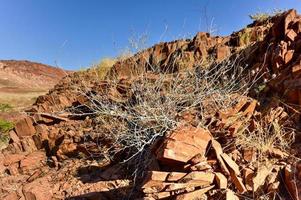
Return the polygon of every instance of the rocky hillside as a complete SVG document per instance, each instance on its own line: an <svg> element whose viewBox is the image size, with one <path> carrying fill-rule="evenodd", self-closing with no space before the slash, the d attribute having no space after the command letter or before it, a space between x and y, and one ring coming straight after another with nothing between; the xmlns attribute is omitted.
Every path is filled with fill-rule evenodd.
<svg viewBox="0 0 301 200"><path fill-rule="evenodd" d="M59 68L54 67L47 65L42 64L28 61L4 60L0 60L0 103L9 104L18 109L21 109L25 107L29 106L33 103L33 99L45 93L56 84L61 79L69 73Z"/></svg>
<svg viewBox="0 0 301 200"><path fill-rule="evenodd" d="M158 44L114 65L105 80L99 80L94 70L71 74L60 81L48 94L40 96L24 117L16 123L14 129L4 134L6 139L2 143L2 150L0 156L0 199L48 200L52 199L225 199L229 200L244 199L289 199L298 200L301 193L300 136L300 117L301 21L301 17L294 9L261 21L256 21L245 28L226 37L213 37L206 33L198 33L194 38Z"/></svg>
<svg viewBox="0 0 301 200"><path fill-rule="evenodd" d="M11 88L23 88L41 90L49 89L59 82L58 81L69 73L62 69L39 63L32 62L28 61L6 60L0 60L0 90L10 89Z"/></svg>

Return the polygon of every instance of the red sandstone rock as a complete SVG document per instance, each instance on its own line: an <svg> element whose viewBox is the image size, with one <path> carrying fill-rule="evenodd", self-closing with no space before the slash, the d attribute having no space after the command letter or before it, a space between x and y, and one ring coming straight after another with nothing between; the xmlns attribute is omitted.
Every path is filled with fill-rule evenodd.
<svg viewBox="0 0 301 200"><path fill-rule="evenodd" d="M198 154L194 156L189 162L193 165L198 164L198 163L206 161L206 156L205 158L204 154Z"/></svg>
<svg viewBox="0 0 301 200"><path fill-rule="evenodd" d="M208 186L210 187L206 187L201 189L195 190L195 191L182 194L176 196L175 200L188 200L197 199L199 198L204 194L213 188L215 186Z"/></svg>
<svg viewBox="0 0 301 200"><path fill-rule="evenodd" d="M243 111L243 115L247 116L249 118L252 116L258 103L256 100L253 100L245 110Z"/></svg>
<svg viewBox="0 0 301 200"><path fill-rule="evenodd" d="M268 166L260 165L258 169L257 170L256 175L254 175L253 182L253 191L257 191L260 187L262 187L265 182L266 177L268 176L272 169L270 166Z"/></svg>
<svg viewBox="0 0 301 200"><path fill-rule="evenodd" d="M287 64L291 61L292 61L294 54L295 51L293 50L288 50L285 55L284 57L284 61L286 65Z"/></svg>
<svg viewBox="0 0 301 200"><path fill-rule="evenodd" d="M286 34L287 37L292 41L294 41L297 35L294 30L290 29Z"/></svg>
<svg viewBox="0 0 301 200"><path fill-rule="evenodd" d="M194 171L192 172L191 172L184 176L180 181L181 182L186 183L196 181L200 181L204 182L204 185L208 185L212 184L215 176L214 174L209 172Z"/></svg>
<svg viewBox="0 0 301 200"><path fill-rule="evenodd" d="M16 143L20 144L20 140L15 131L14 130L10 130L12 131L9 131L9 135L11 140L15 143Z"/></svg>
<svg viewBox="0 0 301 200"><path fill-rule="evenodd" d="M13 192L5 196L3 200L19 200L19 197L16 192Z"/></svg>
<svg viewBox="0 0 301 200"><path fill-rule="evenodd" d="M142 186L142 191L145 193L157 193L163 191L164 187L165 188L171 183L168 183L160 181L148 181L147 183Z"/></svg>
<svg viewBox="0 0 301 200"><path fill-rule="evenodd" d="M162 181L162 182L166 180L169 173L169 172L154 171L150 171L149 173L148 171L147 178L145 180L147 183L149 180L158 181Z"/></svg>
<svg viewBox="0 0 301 200"><path fill-rule="evenodd" d="M217 172L216 174L215 172L215 180L217 184L219 189L226 189L227 187L227 178L221 173Z"/></svg>
<svg viewBox="0 0 301 200"><path fill-rule="evenodd" d="M243 156L244 160L246 160L248 162L252 162L256 160L256 149L254 148L247 148L249 149L244 149L243 152Z"/></svg>
<svg viewBox="0 0 301 200"><path fill-rule="evenodd" d="M37 148L34 141L32 137L25 137L21 140L21 144L25 152L29 153L33 152L37 150Z"/></svg>
<svg viewBox="0 0 301 200"><path fill-rule="evenodd" d="M148 198L157 199L165 199L171 196L172 195L171 192L159 192L157 193L149 194Z"/></svg>
<svg viewBox="0 0 301 200"><path fill-rule="evenodd" d="M196 147L192 145L187 144L179 141L175 141L170 139L167 139L158 150L157 153L157 159L166 163L179 162L183 163L187 163L193 156L201 152L203 150L201 150Z"/></svg>
<svg viewBox="0 0 301 200"><path fill-rule="evenodd" d="M33 125L33 122L30 117L26 117L17 122L15 126L15 130L17 134L20 138L22 138L26 136L32 136L36 131Z"/></svg>
<svg viewBox="0 0 301 200"><path fill-rule="evenodd" d="M215 152L218 162L223 173L227 175L230 175L230 173L222 157L221 156L221 155L223 152L222 148L220 144L220 143L213 139L212 140L211 144L213 149Z"/></svg>
<svg viewBox="0 0 301 200"><path fill-rule="evenodd" d="M290 165L287 165L284 169L284 177L285 175L284 180L285 184L290 196L295 200L299 200L298 189L296 185L296 181L295 181L293 173Z"/></svg>
<svg viewBox="0 0 301 200"><path fill-rule="evenodd" d="M28 155L23 159L21 160L20 165L21 170L25 173L38 168L42 166L46 161L46 157L45 152L40 151L36 151Z"/></svg>
<svg viewBox="0 0 301 200"><path fill-rule="evenodd" d="M239 199L232 190L227 189L226 194L226 200L239 200Z"/></svg>
<svg viewBox="0 0 301 200"><path fill-rule="evenodd" d="M228 118L241 112L249 123L266 114L254 112L258 102L254 101L250 102L246 99L237 99L239 104L225 112L221 111L218 117L221 122L216 127L214 121L208 126L221 143L213 139L210 133L202 129L191 127L182 127L170 134L157 152L157 157L161 160L160 167L172 170L176 168L173 161L181 163L181 170L187 170L187 174L183 172L167 172L153 171L150 180L145 184L144 192L149 192L153 198L165 198L175 193L182 193L176 198L189 199L205 194L198 187L213 183L211 174L215 174L216 187L225 188L229 185L235 184L235 192L242 193L249 191L248 195L256 191L264 185L269 187L267 191L276 191L280 183L269 169L256 168L252 165L255 155L249 152L240 153L240 149L233 150L225 140L231 140L243 123L239 119L230 124ZM268 94L273 100L273 92L277 91L277 95L288 97L284 103L298 102L301 84L300 73L300 59L296 57L301 49L299 34L301 29L295 11L290 11L281 16L271 20L272 32L267 29L263 36L268 36L259 44L254 42L254 46L247 49L246 63L267 73L267 82ZM132 76L150 70L148 64L157 64L162 72L177 72L182 67L193 68L198 61L209 56L209 50L217 50L217 60L225 58L229 51L236 51L232 40L211 37L205 33L200 33L192 40L184 40L160 44L114 66L112 71L116 72L119 77ZM80 126L74 126L73 122L66 124L67 118L60 116L40 116L36 118L42 123L57 123L54 125L42 125L36 126L38 140L33 137L35 130L31 127L32 123L27 124L26 119L16 127L17 135L12 132L11 137L13 143L4 152L16 152L19 143L26 152L36 152L36 146L41 149L41 143L49 144L51 150L58 148L56 152L59 158L67 158L67 154L78 151L77 145L83 138L79 130L85 129ZM80 104L87 103L87 99L74 95L63 86L65 83L45 97L39 98L34 110L46 112L60 111L73 103ZM30 154L26 158L11 162L8 166L12 174L17 174L20 162L22 171L26 172L36 169L39 165L35 161L42 161L45 157L34 156ZM26 199L48 199L41 195L51 189L45 189L42 182L34 183L24 194ZM123 103L126 99L120 98L125 94L124 89L107 87L109 92L100 95L109 95L109 99L116 102ZM296 197L296 185L291 177L293 172L289 169L285 169L286 184L292 194ZM286 115L278 111L270 115L267 120L270 124L274 119L288 119L291 113L296 114L290 111ZM273 148L266 152L275 159L284 159L290 156ZM168 69L174 57L180 51L185 60L178 59L183 63L177 63L175 69ZM64 193L74 185L81 187L88 184L65 181ZM258 41L253 39L254 33L261 29L256 23L250 26L251 32L251 41ZM226 200L239 199L232 191L226 190ZM190 114L182 117L188 123L192 123L197 113ZM239 170L247 166L245 161L249 161L248 166L241 176ZM110 179L115 178L112 173L108 173L105 178ZM58 140L63 134L65 138L61 144ZM290 105L286 110L293 110L296 108ZM38 175L30 173L34 178L26 180L34 180ZM206 162L206 156L215 162ZM78 86L76 82L68 83L73 86ZM224 152L232 152L232 158ZM228 184L225 176L231 176ZM271 101L274 106L279 106L277 102ZM212 146L208 147L208 142L212 140ZM271 104L267 103L266 108L270 109ZM109 189L103 186L104 191ZM201 172L196 170L207 170ZM81 124L81 120L76 121ZM47 197L52 195L47 193ZM92 85L95 83L86 83ZM210 163L209 167L205 166ZM68 169L65 174L69 173Z"/></svg>
<svg viewBox="0 0 301 200"><path fill-rule="evenodd" d="M170 172L154 171L150 171L149 173L148 171L147 177L145 179L146 182L151 181L160 181L165 182L163 181L173 182L178 181L183 178L183 177L187 175L187 173L179 172Z"/></svg>
<svg viewBox="0 0 301 200"><path fill-rule="evenodd" d="M227 46L218 46L216 52L216 57L217 61L221 61L230 55L230 48Z"/></svg>
<svg viewBox="0 0 301 200"><path fill-rule="evenodd" d="M243 171L243 179L245 183L246 188L248 191L252 191L253 189L253 183L254 171L248 168L244 168Z"/></svg>
<svg viewBox="0 0 301 200"><path fill-rule="evenodd" d="M173 181L178 181L183 178L186 174L187 173L177 172L170 172L167 177L166 180L166 181L175 182Z"/></svg>
<svg viewBox="0 0 301 200"><path fill-rule="evenodd" d="M191 165L190 168L191 171L203 171L210 170L212 169L211 165L206 162L201 162L194 165Z"/></svg>
<svg viewBox="0 0 301 200"><path fill-rule="evenodd" d="M239 166L234 162L236 161L233 161L231 157L224 153L222 153L221 156L222 157L224 161L227 165L229 168L230 169L237 175L241 175L240 174Z"/></svg>
<svg viewBox="0 0 301 200"><path fill-rule="evenodd" d="M242 194L246 192L247 190L243 182L242 178L238 177L235 173L234 171L230 170L231 180L235 186L238 191L238 192Z"/></svg>
<svg viewBox="0 0 301 200"><path fill-rule="evenodd" d="M9 166L10 165L18 162L22 160L25 156L25 154L8 154L10 155L5 155L5 158L3 163L5 166Z"/></svg>
<svg viewBox="0 0 301 200"><path fill-rule="evenodd" d="M289 25L293 22L297 15L297 14L296 10L290 9L292 10L290 10L285 13L284 20L284 33L287 34L290 30L288 29Z"/></svg>
<svg viewBox="0 0 301 200"><path fill-rule="evenodd" d="M51 200L52 198L52 187L46 177L41 178L37 179L36 180L32 182L25 185L22 190L25 198L25 200Z"/></svg>
<svg viewBox="0 0 301 200"><path fill-rule="evenodd" d="M206 150L208 144L212 137L210 133L200 128L196 128L189 126L183 126L185 127L180 127L169 135L168 137L159 148L156 153L157 155L157 159L166 162L177 162L186 163L193 158L196 154L204 154Z"/></svg>
<svg viewBox="0 0 301 200"><path fill-rule="evenodd" d="M203 181L195 180L190 182L184 183L168 183L167 187L163 189L166 191L173 191L190 190L194 190L195 187L205 187L210 185L206 183Z"/></svg>
<svg viewBox="0 0 301 200"><path fill-rule="evenodd" d="M7 167L7 168L9 172L9 174L15 176L19 174L19 163L14 163L12 164Z"/></svg>
<svg viewBox="0 0 301 200"><path fill-rule="evenodd" d="M0 175L4 173L5 169L6 169L4 165L4 160L5 158L3 154L1 152L0 154Z"/></svg>

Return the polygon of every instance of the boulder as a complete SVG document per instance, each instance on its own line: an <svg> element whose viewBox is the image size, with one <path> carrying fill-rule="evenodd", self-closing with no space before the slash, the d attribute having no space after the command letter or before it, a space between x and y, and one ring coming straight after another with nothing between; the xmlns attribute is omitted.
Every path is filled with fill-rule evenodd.
<svg viewBox="0 0 301 200"><path fill-rule="evenodd" d="M168 163L177 162L182 163L186 163L190 160L196 155L199 154L204 155L206 151L208 144L212 137L210 133L203 129L190 126L179 126L176 130L169 134L157 151L156 150L157 159L163 162Z"/></svg>

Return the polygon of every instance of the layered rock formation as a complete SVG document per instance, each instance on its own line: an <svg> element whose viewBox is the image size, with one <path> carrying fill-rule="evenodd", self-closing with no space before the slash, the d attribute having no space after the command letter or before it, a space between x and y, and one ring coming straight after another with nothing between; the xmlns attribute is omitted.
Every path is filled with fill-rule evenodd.
<svg viewBox="0 0 301 200"><path fill-rule="evenodd" d="M111 84L110 80L99 81L92 71L75 73L65 78L46 95L41 96L10 133L10 144L0 154L0 171L3 177L0 182L0 199L24 199L28 200L76 198L117 199L130 194L132 190L131 180L125 179L126 169L103 158L103 153L115 143L105 137L105 127L94 123L93 115L86 115L83 109L87 109L89 95L96 94L106 97L108 101L122 103L132 98L131 85L134 81L139 81L139 75L143 74L154 80L159 73L174 74L189 69L194 70L204 65L233 59L239 56L247 71L261 75L253 91L245 98L225 111L221 111L210 117L210 124L206 130L196 126L193 120L197 118L197 113L191 112L183 119L185 126L178 126L176 130L159 140L153 149L154 164L149 167L148 175L139 189L135 188L135 196L147 199L194 199L202 197L215 200L220 197L227 199L259 198L256 194L269 194L271 198L280 193L284 198L299 199L299 179L293 178L300 173L300 167L294 158L277 147L264 151L267 161L266 165L258 166L253 163L260 156L256 150L236 147L233 142L238 136L239 130L248 122L246 129L251 132L260 126L258 118L267 124L276 118L279 123L284 120L289 122L296 132L296 141L293 153L298 152L299 140L300 105L301 33L301 18L293 9L262 22L255 22L246 28L227 37L212 37L206 33L199 33L192 39L161 43L143 51L124 61L115 64L106 79L113 79L118 84ZM71 112L75 107L82 111L75 114ZM89 160L90 158L99 159L97 162Z"/></svg>

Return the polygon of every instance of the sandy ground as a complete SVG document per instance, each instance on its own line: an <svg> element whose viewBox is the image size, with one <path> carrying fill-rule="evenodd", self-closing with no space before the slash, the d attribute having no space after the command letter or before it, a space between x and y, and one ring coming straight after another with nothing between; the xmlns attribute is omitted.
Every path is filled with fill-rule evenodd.
<svg viewBox="0 0 301 200"><path fill-rule="evenodd" d="M43 95L47 93L47 91L22 91L24 92L18 91L1 91L0 89L0 104L8 104L12 106L14 111L20 111L30 106L36 101L37 97Z"/></svg>

